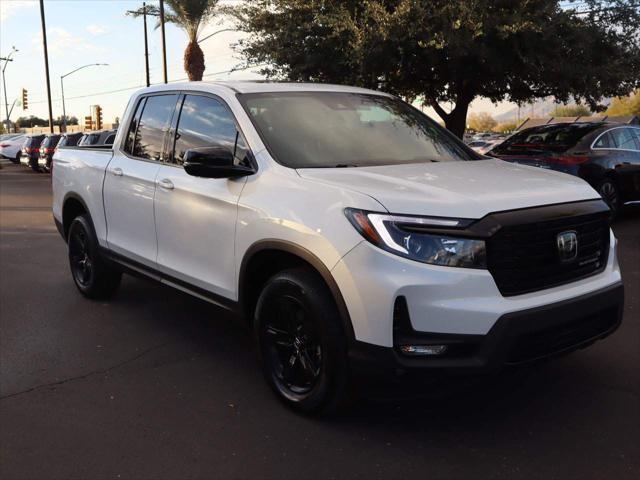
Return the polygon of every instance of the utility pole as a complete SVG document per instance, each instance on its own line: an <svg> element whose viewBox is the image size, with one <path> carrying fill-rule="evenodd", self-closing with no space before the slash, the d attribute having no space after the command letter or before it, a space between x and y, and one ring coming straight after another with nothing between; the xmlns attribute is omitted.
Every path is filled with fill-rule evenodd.
<svg viewBox="0 0 640 480"><path fill-rule="evenodd" d="M6 133L10 133L10 113L8 107L7 91L6 87L5 72L8 62L13 61L12 55L18 51L14 46L9 54L5 57L0 58L0 61L5 61L4 65L2 69L2 75L4 95L5 102L6 124Z"/></svg>
<svg viewBox="0 0 640 480"><path fill-rule="evenodd" d="M164 0L159 0L160 10L160 21L162 44L163 66L163 74L164 84L168 83L167 69L166 54L165 26L164 5Z"/></svg>
<svg viewBox="0 0 640 480"><path fill-rule="evenodd" d="M131 15L135 17L142 15L143 19L144 31L144 50L145 62L146 82L146 86L149 87L150 85L149 57L148 46L148 38L147 17L148 15L155 16L160 16L157 14L155 14L148 11L144 1L142 8L137 10L127 11L127 14Z"/></svg>
<svg viewBox="0 0 640 480"><path fill-rule="evenodd" d="M52 110L51 96L50 79L49 73L48 52L46 30L45 18L44 5L44 0L40 0L40 7L42 30L44 51L45 69L47 88L48 108L50 133L54 133L53 117Z"/></svg>
<svg viewBox="0 0 640 480"><path fill-rule="evenodd" d="M146 4L147 3L143 2L143 14L144 36L145 59L146 79L146 86L149 87L150 85L149 58L148 48L147 27L147 13Z"/></svg>

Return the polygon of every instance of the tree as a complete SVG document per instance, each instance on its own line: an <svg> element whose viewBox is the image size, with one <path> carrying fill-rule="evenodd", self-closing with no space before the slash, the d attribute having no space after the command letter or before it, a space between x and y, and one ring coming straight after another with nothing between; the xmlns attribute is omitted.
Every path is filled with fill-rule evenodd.
<svg viewBox="0 0 640 480"><path fill-rule="evenodd" d="M507 122L501 123L494 127L493 131L497 133L509 133L513 131L518 127L519 123L520 122L514 121L509 121Z"/></svg>
<svg viewBox="0 0 640 480"><path fill-rule="evenodd" d="M218 12L218 4L219 0L165 0L168 7L165 12L165 23L172 23L184 30L188 37L189 42L185 50L184 57L184 69L187 74L190 81L201 81L205 70L204 55L201 48L198 43L198 38L200 33L201 27L211 20ZM147 6L147 15L159 15L159 9L156 5ZM142 8L130 15L137 17L142 15Z"/></svg>
<svg viewBox="0 0 640 480"><path fill-rule="evenodd" d="M299 81L318 81L350 84L385 90L411 100L421 98L437 112L450 130L459 136L463 135L469 104L480 95L495 102L505 100L522 103L553 95L559 102L582 101L596 111L602 97L625 95L640 85L640 14L636 0L589 0L562 2L558 0L533 0L525 2L506 2L502 0L334 0L315 1L298 0L249 0L230 10L238 28L250 34L236 46L248 66L261 66L265 76ZM442 103L455 105L449 112Z"/></svg>
<svg viewBox="0 0 640 480"><path fill-rule="evenodd" d="M611 116L623 116L636 115L640 116L640 89L626 97L618 97L613 99L609 107L604 114Z"/></svg>
<svg viewBox="0 0 640 480"><path fill-rule="evenodd" d="M556 107L550 114L551 117L569 117L588 116L592 114L589 108L583 105L565 105Z"/></svg>
<svg viewBox="0 0 640 480"><path fill-rule="evenodd" d="M20 117L16 120L15 125L20 128L27 127L27 128L32 127L44 127L49 125L48 120L43 119L33 115L28 116L30 117Z"/></svg>
<svg viewBox="0 0 640 480"><path fill-rule="evenodd" d="M471 113L468 117L467 124L469 128L477 132L486 132L490 131L497 125L497 121L489 114L485 112L479 113Z"/></svg>
<svg viewBox="0 0 640 480"><path fill-rule="evenodd" d="M66 116L66 124L69 125L78 125L78 118L74 116ZM63 116L59 116L54 120L53 124L57 126L61 126L64 122L63 121Z"/></svg>

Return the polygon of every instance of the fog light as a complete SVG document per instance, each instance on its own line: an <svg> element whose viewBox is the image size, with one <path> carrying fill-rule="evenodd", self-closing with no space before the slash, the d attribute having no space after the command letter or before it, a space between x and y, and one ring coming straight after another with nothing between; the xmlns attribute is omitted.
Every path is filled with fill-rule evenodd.
<svg viewBox="0 0 640 480"><path fill-rule="evenodd" d="M400 350L403 354L415 356L426 355L442 355L447 349L447 345L400 345Z"/></svg>

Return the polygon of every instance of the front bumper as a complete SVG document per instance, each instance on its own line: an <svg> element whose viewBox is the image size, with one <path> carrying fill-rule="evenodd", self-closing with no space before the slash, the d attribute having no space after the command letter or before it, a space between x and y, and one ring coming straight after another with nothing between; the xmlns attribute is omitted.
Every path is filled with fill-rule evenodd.
<svg viewBox="0 0 640 480"><path fill-rule="evenodd" d="M614 332L621 323L624 299L624 290L621 282L579 297L543 306L505 314L500 317L486 335L431 334L422 332L413 332L412 341L422 344L446 344L452 346L451 353L436 357L411 357L401 354L396 347L383 347L356 341L350 351L351 366L356 376L374 376L394 377L420 372L459 374L493 373L509 365L520 365L569 352L586 346Z"/></svg>

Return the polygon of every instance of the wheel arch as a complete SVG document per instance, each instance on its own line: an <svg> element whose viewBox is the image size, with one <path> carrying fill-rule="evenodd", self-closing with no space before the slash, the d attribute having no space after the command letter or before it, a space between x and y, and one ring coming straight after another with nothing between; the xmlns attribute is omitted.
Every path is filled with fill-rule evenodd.
<svg viewBox="0 0 640 480"><path fill-rule="evenodd" d="M253 320L253 313L261 288L268 279L278 272L288 268L303 267L308 267L320 276L329 290L335 302L349 343L355 340L355 334L345 301L335 280L328 267L314 254L308 250L294 243L283 240L262 240L253 244L246 252L241 263L238 280L239 306L246 321L250 327Z"/></svg>
<svg viewBox="0 0 640 480"><path fill-rule="evenodd" d="M85 213L90 215L90 212L84 200L78 195L72 192L66 194L63 201L62 214L62 233L65 240L66 241L68 237L69 229L73 220L78 216Z"/></svg>

